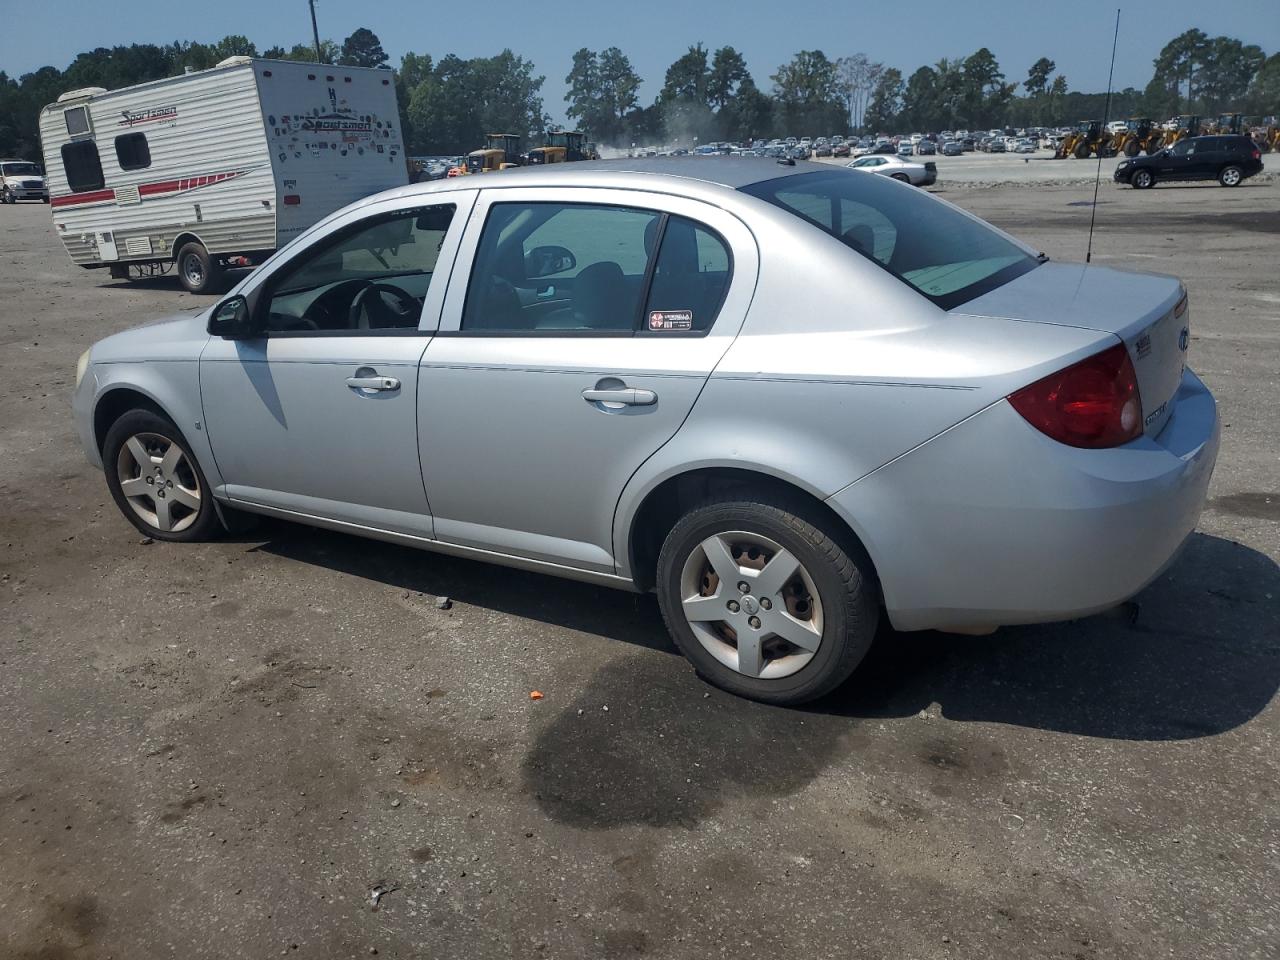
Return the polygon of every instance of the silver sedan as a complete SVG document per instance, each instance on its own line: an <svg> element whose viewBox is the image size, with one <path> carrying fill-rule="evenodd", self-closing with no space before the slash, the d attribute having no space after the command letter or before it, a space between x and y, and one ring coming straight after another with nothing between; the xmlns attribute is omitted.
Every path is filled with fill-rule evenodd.
<svg viewBox="0 0 1280 960"><path fill-rule="evenodd" d="M839 686L865 655L882 616L900 630L988 631L1000 625L1078 618L1125 601L1165 569L1197 522L1219 446L1215 400L1184 363L1190 333L1186 294L1177 279L1048 261L1029 247L931 195L834 166L741 158L578 163L409 186L372 197L338 212L294 240L209 310L105 338L80 359L73 406L81 441L126 519L155 540L197 541L256 513L625 589L655 592L674 641L705 678L741 695L782 704L811 700Z"/></svg>
<svg viewBox="0 0 1280 960"><path fill-rule="evenodd" d="M885 155L877 154L856 159L845 165L850 168L864 172L874 173L917 186L929 186L935 184L937 179L936 164L931 161L920 163L905 159L898 155Z"/></svg>

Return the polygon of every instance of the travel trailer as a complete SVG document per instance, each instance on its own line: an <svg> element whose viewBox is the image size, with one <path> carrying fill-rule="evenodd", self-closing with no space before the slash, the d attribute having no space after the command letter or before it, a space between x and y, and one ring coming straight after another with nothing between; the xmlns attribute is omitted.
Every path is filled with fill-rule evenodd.
<svg viewBox="0 0 1280 960"><path fill-rule="evenodd" d="M107 268L116 279L161 273L175 266L181 283L194 294L214 291L225 268L256 265L311 225L354 200L409 181L392 74L387 70L233 56L210 69L111 91L95 87L68 92L41 112L40 129L54 226L73 262L86 268Z"/></svg>

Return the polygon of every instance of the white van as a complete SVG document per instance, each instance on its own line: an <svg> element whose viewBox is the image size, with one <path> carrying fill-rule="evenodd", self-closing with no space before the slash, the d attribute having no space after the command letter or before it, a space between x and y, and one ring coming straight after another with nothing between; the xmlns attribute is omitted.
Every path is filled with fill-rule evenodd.
<svg viewBox="0 0 1280 960"><path fill-rule="evenodd" d="M108 268L116 278L163 273L176 264L180 281L193 293L214 290L226 266L254 266L313 223L357 199L409 181L392 73L387 70L235 57L209 69L112 91L92 87L67 93L41 112L40 129L54 226L72 260L85 268Z"/></svg>

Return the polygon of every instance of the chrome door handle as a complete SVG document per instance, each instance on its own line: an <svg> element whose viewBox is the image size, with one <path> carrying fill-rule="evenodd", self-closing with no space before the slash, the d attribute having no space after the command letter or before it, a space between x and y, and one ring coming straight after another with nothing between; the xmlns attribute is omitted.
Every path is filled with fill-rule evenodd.
<svg viewBox="0 0 1280 960"><path fill-rule="evenodd" d="M582 392L583 398L588 402L610 403L634 406L652 405L656 403L657 397L656 393L648 389L625 388L616 389L587 389Z"/></svg>
<svg viewBox="0 0 1280 960"><path fill-rule="evenodd" d="M346 385L353 389L377 392L398 390L401 386L401 382L398 378L378 376L354 376L346 378Z"/></svg>

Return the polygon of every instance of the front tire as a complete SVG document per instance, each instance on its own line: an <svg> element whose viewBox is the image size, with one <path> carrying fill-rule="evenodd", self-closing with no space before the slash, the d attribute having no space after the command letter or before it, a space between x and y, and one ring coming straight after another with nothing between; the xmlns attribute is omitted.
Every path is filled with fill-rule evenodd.
<svg viewBox="0 0 1280 960"><path fill-rule="evenodd" d="M677 646L701 676L727 691L754 700L783 705L804 703L832 691L847 679L872 645L878 618L878 606L868 562L858 559L824 528L828 523L801 504L775 504L758 499L709 503L691 510L675 524L664 542L658 561L657 592L664 619Z"/></svg>
<svg viewBox="0 0 1280 960"><path fill-rule="evenodd" d="M140 532L153 539L177 542L190 542L210 539L220 527L208 482L180 431L170 420L150 410L134 409L121 416L109 429L104 442L102 458L108 487L120 511Z"/></svg>
<svg viewBox="0 0 1280 960"><path fill-rule="evenodd" d="M1154 178L1149 170L1141 169L1133 173L1130 180L1131 185L1136 189L1150 189L1154 184Z"/></svg>
<svg viewBox="0 0 1280 960"><path fill-rule="evenodd" d="M16 202L9 188L6 186L0 194L0 202L7 204L13 204Z"/></svg>
<svg viewBox="0 0 1280 960"><path fill-rule="evenodd" d="M1218 177L1219 183L1225 187L1234 187L1239 185L1244 178L1242 169L1234 165L1229 165L1221 170Z"/></svg>
<svg viewBox="0 0 1280 960"><path fill-rule="evenodd" d="M182 247L175 258L179 280L187 291L194 294L213 293L221 281L222 271L212 259L202 244L192 241Z"/></svg>

